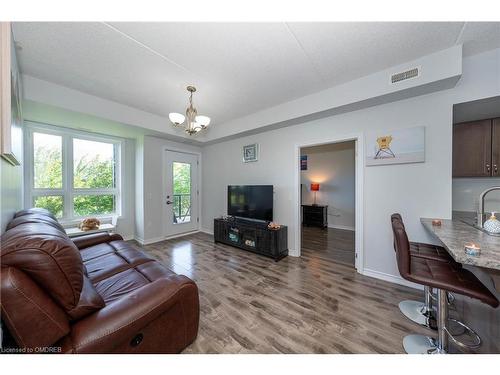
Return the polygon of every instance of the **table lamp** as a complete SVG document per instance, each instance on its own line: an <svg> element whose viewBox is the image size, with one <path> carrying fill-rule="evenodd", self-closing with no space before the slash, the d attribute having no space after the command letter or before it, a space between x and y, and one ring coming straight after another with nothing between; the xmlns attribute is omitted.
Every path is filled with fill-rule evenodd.
<svg viewBox="0 0 500 375"><path fill-rule="evenodd" d="M313 206L316 206L316 195L320 188L320 184L318 183L311 183L310 188L312 189L310 190L314 192L314 201Z"/></svg>

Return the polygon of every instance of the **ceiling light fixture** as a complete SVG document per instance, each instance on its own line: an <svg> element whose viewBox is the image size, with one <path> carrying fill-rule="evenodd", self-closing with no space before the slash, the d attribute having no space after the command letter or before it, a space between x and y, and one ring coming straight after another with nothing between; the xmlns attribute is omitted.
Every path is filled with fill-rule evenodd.
<svg viewBox="0 0 500 375"><path fill-rule="evenodd" d="M186 110L186 114L185 116L179 113L170 113L169 118L172 123L174 127L179 127L183 125L186 119L185 132L191 135L196 134L202 130L206 129L210 123L210 118L206 116L200 115L197 114L197 110L193 106L192 100L193 94L197 89L193 86L187 86L187 91L190 92L189 102L189 106Z"/></svg>

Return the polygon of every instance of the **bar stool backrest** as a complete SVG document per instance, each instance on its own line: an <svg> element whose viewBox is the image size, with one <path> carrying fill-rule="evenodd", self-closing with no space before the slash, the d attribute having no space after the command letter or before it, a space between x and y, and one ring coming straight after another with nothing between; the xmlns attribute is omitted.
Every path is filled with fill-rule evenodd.
<svg viewBox="0 0 500 375"><path fill-rule="evenodd" d="M393 220L391 215L392 226L394 237L394 246L396 254L398 269L400 273L403 278L410 275L410 246L408 238L404 226L400 220L394 219Z"/></svg>
<svg viewBox="0 0 500 375"><path fill-rule="evenodd" d="M401 214L397 213L395 213L391 215L391 221L392 223L395 219L396 220L400 221L404 228L404 224Z"/></svg>
<svg viewBox="0 0 500 375"><path fill-rule="evenodd" d="M394 220L400 221L404 228L404 223L402 217L399 213L395 213L391 215L391 223L395 221ZM396 242L395 236L393 240L394 241L393 245L394 247L395 252L396 250L396 245L395 240Z"/></svg>

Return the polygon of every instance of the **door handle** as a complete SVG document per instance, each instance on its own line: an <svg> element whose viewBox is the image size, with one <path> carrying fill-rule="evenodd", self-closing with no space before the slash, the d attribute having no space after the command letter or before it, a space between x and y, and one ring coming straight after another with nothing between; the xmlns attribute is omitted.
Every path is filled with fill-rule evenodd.
<svg viewBox="0 0 500 375"><path fill-rule="evenodd" d="M495 175L497 172L498 174L498 169L497 164L494 164L493 166Z"/></svg>
<svg viewBox="0 0 500 375"><path fill-rule="evenodd" d="M488 173L490 172L490 165L488 164L486 164L486 168Z"/></svg>
<svg viewBox="0 0 500 375"><path fill-rule="evenodd" d="M173 202L169 200L167 200L166 203L168 205L173 204Z"/></svg>

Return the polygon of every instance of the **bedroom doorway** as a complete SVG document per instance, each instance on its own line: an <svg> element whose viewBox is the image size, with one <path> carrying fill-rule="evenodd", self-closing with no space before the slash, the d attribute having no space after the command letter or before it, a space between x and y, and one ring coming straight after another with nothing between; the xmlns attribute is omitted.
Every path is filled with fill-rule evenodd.
<svg viewBox="0 0 500 375"><path fill-rule="evenodd" d="M362 210L362 156L360 151L361 145L360 137L351 137L326 143L301 145L297 146L298 171L297 182L297 241L300 251L299 255L324 261L328 261L355 268L361 273L362 267L362 218L360 214Z"/></svg>
<svg viewBox="0 0 500 375"><path fill-rule="evenodd" d="M301 180L302 232L301 253L311 255L353 267L355 267L355 140L301 148Z"/></svg>

